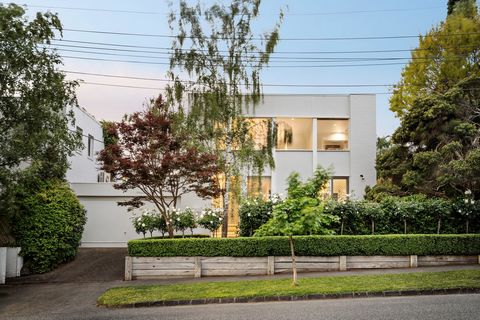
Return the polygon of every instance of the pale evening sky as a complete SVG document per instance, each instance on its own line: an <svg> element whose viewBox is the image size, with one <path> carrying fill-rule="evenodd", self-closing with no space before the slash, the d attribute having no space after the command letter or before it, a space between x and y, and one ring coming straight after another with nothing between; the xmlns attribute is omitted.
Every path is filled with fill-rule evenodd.
<svg viewBox="0 0 480 320"><path fill-rule="evenodd" d="M331 1L309 0L262 0L260 21L256 26L259 32L267 31L275 22L280 8L288 6L284 23L281 28L281 38L343 38L405 36L423 34L445 18L447 0L367 0L339 0ZM281 40L277 48L278 53L268 69L263 72L262 82L266 84L375 84L380 85L396 83L400 78L402 68L408 60L401 59L385 60L385 58L410 58L408 50L417 47L418 37L403 38L319 40ZM55 42L61 55L65 56L63 69L69 71L152 78L164 78L168 60L165 48L170 48L170 38L64 31L64 43ZM89 0L77 1L55 0L25 0L12 2L29 5L27 12L30 17L37 11L57 11L65 29L73 29L144 34L170 35L166 15L169 11L168 2L164 0ZM156 89L111 87L91 84L82 84L77 91L80 104L98 119L119 120L126 113L142 109L142 103L162 92ZM377 93L377 135L384 136L392 133L398 125L398 121L388 109L389 87L264 87L264 93ZM86 82L156 88L161 88L165 83L156 81L114 78L69 73L69 79L82 79ZM101 59L137 61L133 62L119 62L78 59L79 57ZM348 51L372 51L397 50L393 52L382 52L344 53ZM139 48L134 46L151 47L157 48ZM305 54L306 50L317 53ZM337 67L351 64L357 66ZM80 41L93 43L68 42ZM111 46L119 43L123 46Z"/></svg>

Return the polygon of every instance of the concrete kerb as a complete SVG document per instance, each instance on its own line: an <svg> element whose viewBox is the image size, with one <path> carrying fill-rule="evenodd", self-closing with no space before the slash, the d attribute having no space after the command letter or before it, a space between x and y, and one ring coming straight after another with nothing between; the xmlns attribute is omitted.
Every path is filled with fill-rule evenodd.
<svg viewBox="0 0 480 320"><path fill-rule="evenodd" d="M436 295L459 294L465 294L480 293L480 288L448 288L446 289L409 290L365 292L335 293L329 294L310 294L298 296L293 295L281 296L236 297L232 298L213 298L201 299L179 300L163 300L133 303L111 306L99 305L99 306L113 309L124 308L132 308L178 306L193 305L218 304L247 303L270 302L293 301L319 300L338 299L350 299L372 297L416 296L421 295Z"/></svg>

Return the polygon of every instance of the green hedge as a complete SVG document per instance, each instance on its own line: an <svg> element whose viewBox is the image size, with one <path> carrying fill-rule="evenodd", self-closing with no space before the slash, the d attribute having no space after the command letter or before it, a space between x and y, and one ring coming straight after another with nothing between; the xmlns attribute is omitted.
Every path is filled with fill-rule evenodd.
<svg viewBox="0 0 480 320"><path fill-rule="evenodd" d="M174 235L173 239L186 239L186 238L190 239L197 238L210 238L210 235L206 234L192 234L194 235L188 234L183 235L185 236L179 235ZM142 241L159 239L164 240L171 240L172 238L166 235L167 236L158 236L142 238L136 239Z"/></svg>
<svg viewBox="0 0 480 320"><path fill-rule="evenodd" d="M376 235L374 236L300 236L294 237L296 255L303 256L374 255L475 255L480 254L480 235ZM129 241L128 246L129 256L151 256L155 257L170 256L228 256L241 257L264 256L290 256L288 237L258 237L248 238L243 238L171 239L150 239Z"/></svg>

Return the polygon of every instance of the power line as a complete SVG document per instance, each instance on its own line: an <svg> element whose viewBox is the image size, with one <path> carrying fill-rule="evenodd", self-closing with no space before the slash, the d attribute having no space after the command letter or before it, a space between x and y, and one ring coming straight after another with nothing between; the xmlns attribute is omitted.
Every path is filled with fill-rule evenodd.
<svg viewBox="0 0 480 320"><path fill-rule="evenodd" d="M280 37L280 41L342 41L365 40L383 40L396 39L419 38L423 36L419 35L397 35L395 36L375 36L353 37L334 37L312 38L284 38ZM173 35L155 34L139 33L117 32L111 31L97 30L77 29L65 28L64 31L76 32L81 33L106 34L110 35L131 36L145 37L168 38L176 38L178 37ZM479 32L471 32L469 33L456 33L441 35L434 35L437 37L449 37L471 35L479 35ZM252 40L263 40L265 39L259 38L252 38ZM192 39L196 37L187 37L186 38Z"/></svg>
<svg viewBox="0 0 480 320"><path fill-rule="evenodd" d="M266 83L261 86L274 87L389 87L394 86L391 84L272 84ZM62 70L62 72L71 74L88 75L104 77L112 78L116 78L138 80L154 81L165 82L172 82L172 81L165 79L158 78L140 77L133 76L117 75L97 73L93 73L76 71ZM193 83L192 81L186 80L181 80L181 82L186 83Z"/></svg>
<svg viewBox="0 0 480 320"><path fill-rule="evenodd" d="M435 59L438 57L271 57L270 60L277 62L321 62L366 61L411 60L426 60ZM55 47L60 45L54 45L53 49L60 51L80 53L112 56L129 57L139 58L158 59L163 59L169 61L168 57L172 54L165 52L157 52L149 51L153 54L158 55L165 55L165 57L142 55L103 52L79 50L59 48ZM93 50L102 50L104 48L83 46L72 46L66 45L66 47L83 48L90 48ZM468 55L456 55L451 58L463 58ZM109 51L121 51L123 50L111 49ZM251 59L261 59L258 57L253 57L252 55ZM128 52L137 52L134 50L128 50ZM226 57L225 55L220 57Z"/></svg>
<svg viewBox="0 0 480 320"><path fill-rule="evenodd" d="M362 67L383 66L402 65L406 64L403 62L389 62L385 63L376 63L354 64L340 64L318 65L269 65L265 67L266 69L271 68L320 68L343 67ZM154 65L171 65L167 62L157 62L153 61L149 62L148 61L130 60L109 59L103 58L85 57L71 56L63 55L62 58L71 59L81 60L98 61L112 62L129 63L139 64ZM421 61L419 63L426 63ZM371 61L376 61L375 59ZM353 60L349 62L354 62Z"/></svg>
<svg viewBox="0 0 480 320"><path fill-rule="evenodd" d="M423 51L430 51L434 49L422 48L413 49L398 49L376 50L367 50L345 51L276 51L272 54L341 54L374 53L403 52L410 52L414 50ZM170 53L172 52L171 48L164 47L148 46L135 45L127 44L123 44L103 42L81 41L77 40L59 39L53 39L54 41L61 42L74 43L87 44L125 48L154 49L162 50L166 50ZM465 46L449 47L452 48L465 48L478 47L478 45L463 45ZM116 50L120 51L121 49L109 48L104 48L104 50ZM223 50L219 50L219 52L228 52ZM139 52L143 52L148 53L148 51L138 51ZM126 49L122 49L121 51L127 51ZM206 50L198 49L200 51L204 51ZM136 52L137 50L132 50L132 52ZM53 45L59 45L58 43Z"/></svg>
<svg viewBox="0 0 480 320"><path fill-rule="evenodd" d="M129 85L112 84L96 82L82 82L82 84L93 85L104 86L113 87L126 88L141 89L156 90L165 91L165 89L156 87L135 86ZM370 94L391 94L391 92L376 92L374 93L367 93ZM355 94L353 93L344 93L347 94Z"/></svg>
<svg viewBox="0 0 480 320"><path fill-rule="evenodd" d="M359 14L372 13L397 12L406 12L437 9L444 8L443 6L438 6L436 7L405 8L380 9L370 10L361 10L341 11L319 12L294 12L284 14L287 16L316 16L339 15ZM24 4L23 7L28 8L50 9L71 10L81 11L96 12L121 13L135 14L150 15L161 15L168 16L168 13L164 13L157 11L147 11L125 10L98 8L77 7L57 6L29 5Z"/></svg>

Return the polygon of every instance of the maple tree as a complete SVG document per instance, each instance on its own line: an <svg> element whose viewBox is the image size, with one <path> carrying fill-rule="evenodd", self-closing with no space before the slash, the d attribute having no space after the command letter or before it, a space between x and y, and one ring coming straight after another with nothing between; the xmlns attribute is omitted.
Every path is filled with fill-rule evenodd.
<svg viewBox="0 0 480 320"><path fill-rule="evenodd" d="M114 175L116 181L114 185L116 189L126 190L138 188L144 195L134 197L127 201L119 202L119 205L128 206L132 209L142 207L146 201L154 204L166 222L169 236L173 237L174 228L172 220L172 213L182 195L193 192L202 198L216 197L222 192L215 178L219 170L218 159L215 154L201 149L196 145L195 140L184 127L181 113L177 113L168 109L160 95L146 111L134 113L124 118L121 122L110 124L108 128L108 134L113 137L115 142L106 146L104 150L99 154L99 160L102 164L102 169Z"/></svg>

